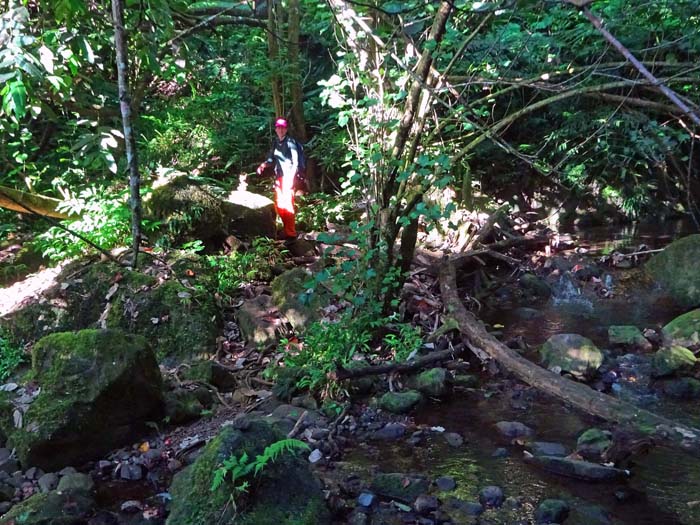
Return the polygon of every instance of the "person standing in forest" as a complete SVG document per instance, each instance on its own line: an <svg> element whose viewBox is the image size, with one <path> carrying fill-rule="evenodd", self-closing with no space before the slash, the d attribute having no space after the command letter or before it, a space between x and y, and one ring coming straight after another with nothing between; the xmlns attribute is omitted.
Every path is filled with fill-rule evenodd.
<svg viewBox="0 0 700 525"><path fill-rule="evenodd" d="M284 237L286 241L291 241L297 238L295 225L294 188L295 179L301 168L300 164L302 152L298 142L287 134L288 128L287 120L283 118L277 118L275 122L275 131L276 135L266 159L257 169L258 176L262 174L265 170L271 167L274 169L275 181L274 185L275 197L275 209L284 226Z"/></svg>

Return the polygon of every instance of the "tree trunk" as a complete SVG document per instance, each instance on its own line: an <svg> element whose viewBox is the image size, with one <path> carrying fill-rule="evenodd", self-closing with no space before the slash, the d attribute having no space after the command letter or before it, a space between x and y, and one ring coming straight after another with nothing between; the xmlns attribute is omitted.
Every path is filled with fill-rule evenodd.
<svg viewBox="0 0 700 525"><path fill-rule="evenodd" d="M270 74L270 84L273 106L276 117L284 117L283 88L282 80L279 71L280 66L278 37L280 38L282 25L279 18L281 7L279 0L271 0L268 10L268 25L267 23L268 52L271 69Z"/></svg>
<svg viewBox="0 0 700 525"><path fill-rule="evenodd" d="M574 382L541 367L522 357L489 334L478 319L466 310L460 299L457 288L455 266L451 260L443 265L440 274L440 288L447 313L455 319L468 346L485 352L520 380L587 413L624 426L631 426L644 433L654 432L655 437L674 445L695 448L700 447L700 430L678 423L615 398L596 391L583 384Z"/></svg>
<svg viewBox="0 0 700 525"><path fill-rule="evenodd" d="M136 269L141 237L141 219L142 211L140 191L140 178L134 134L132 125L131 106L128 88L128 57L123 15L124 11L122 0L112 0L112 10L115 33L115 40L118 80L118 90L124 133L127 162L129 173L130 199L132 218L131 224L132 234L132 248L133 252L132 267Z"/></svg>

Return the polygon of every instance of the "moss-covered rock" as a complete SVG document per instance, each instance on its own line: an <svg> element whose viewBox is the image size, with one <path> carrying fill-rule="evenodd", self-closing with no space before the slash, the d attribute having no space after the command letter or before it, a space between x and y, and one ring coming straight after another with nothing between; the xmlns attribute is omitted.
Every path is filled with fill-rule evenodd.
<svg viewBox="0 0 700 525"><path fill-rule="evenodd" d="M419 495L427 492L430 486L430 482L426 477L422 476L399 473L380 473L372 480L370 489L377 494L383 497L405 503L412 504Z"/></svg>
<svg viewBox="0 0 700 525"><path fill-rule="evenodd" d="M455 387L468 388L476 388L479 383L479 379L476 375L470 374L456 374L453 380L453 384Z"/></svg>
<svg viewBox="0 0 700 525"><path fill-rule="evenodd" d="M57 278L58 285L45 292L41 299L2 319L0 323L11 335L16 343L29 343L53 332L70 331L97 327L116 328L146 336L160 359L187 359L193 356L213 353L222 319L213 294L215 279L203 258L175 254L170 261L172 270L171 279L161 282L155 277L126 269L112 262L97 262L66 267Z"/></svg>
<svg viewBox="0 0 700 525"><path fill-rule="evenodd" d="M276 325L272 320L277 309L273 306L271 297L267 295L261 295L246 301L237 312L236 317L241 334L244 341L265 347L276 344L277 340L277 334Z"/></svg>
<svg viewBox="0 0 700 525"><path fill-rule="evenodd" d="M169 424L180 424L195 420L200 418L205 410L209 409L213 404L213 400L211 395L207 389L203 387L199 387L192 390L180 388L176 388L165 393L165 415Z"/></svg>
<svg viewBox="0 0 700 525"><path fill-rule="evenodd" d="M162 231L173 245L194 240L202 240L205 245L220 246L225 238L232 234L245 239L261 236L273 237L275 230L275 214L273 202L266 197L248 192L232 192L228 197L215 187L209 186L185 176L179 176L155 189L145 205L146 213L163 224Z"/></svg>
<svg viewBox="0 0 700 525"><path fill-rule="evenodd" d="M652 277L664 287L679 304L689 308L700 306L700 268L698 264L700 260L700 234L687 236L675 241L666 247L664 251L653 256L647 263L645 267Z"/></svg>
<svg viewBox="0 0 700 525"><path fill-rule="evenodd" d="M550 369L557 368L563 371L569 372L576 377L583 378L592 376L602 364L604 356L591 340L577 334L556 334L547 340L540 349L543 365Z"/></svg>
<svg viewBox="0 0 700 525"><path fill-rule="evenodd" d="M404 392L386 392L379 400L379 405L382 409L395 414L403 414L408 412L420 402L422 401L423 397L420 393L416 391L409 390Z"/></svg>
<svg viewBox="0 0 700 525"><path fill-rule="evenodd" d="M577 452L585 459L592 461L600 461L602 454L612 445L612 434L608 431L603 430L596 428L590 428L582 433L577 440Z"/></svg>
<svg viewBox="0 0 700 525"><path fill-rule="evenodd" d="M35 344L32 355L32 373L34 381L41 387L41 392L25 411L21 428L16 428L13 419L12 399L7 396L3 404L0 425L8 437L8 446L16 449L23 466L38 466L46 470L54 470L70 464L78 464L95 458L132 439L134 435L144 430L146 421L159 420L162 416L161 377L154 354L143 337L126 334L118 330L84 330L76 332L50 334Z"/></svg>
<svg viewBox="0 0 700 525"><path fill-rule="evenodd" d="M82 491L73 491L64 493L57 491L36 494L14 506L10 511L0 517L0 525L84 525L95 506L94 500L89 493Z"/></svg>
<svg viewBox="0 0 700 525"><path fill-rule="evenodd" d="M537 297L548 298L551 294L551 288L545 281L535 275L530 273L526 273L521 276L519 280L520 286L528 293Z"/></svg>
<svg viewBox="0 0 700 525"><path fill-rule="evenodd" d="M250 419L245 430L225 427L218 436L209 443L194 463L176 475L170 488L172 503L167 525L197 525L209 523L259 525L279 525L283 523L305 525L320 525L330 523L329 513L324 503L319 484L310 471L307 463L304 459L284 453L274 462L268 463L259 476L251 480L249 492L239 496L236 502L239 514L235 515L229 501L233 488L231 481L227 478L218 490L211 491L213 474L223 461L233 455L239 458L245 453L251 459L262 453L266 446L286 437L261 419Z"/></svg>
<svg viewBox="0 0 700 525"><path fill-rule="evenodd" d="M43 265L49 262L28 243L23 245L4 246L0 247L0 252L3 256L0 259L0 286L8 286L22 279L31 273L36 271Z"/></svg>
<svg viewBox="0 0 700 525"><path fill-rule="evenodd" d="M408 382L409 386L427 396L434 397L440 397L445 395L449 392L451 384L448 380L448 376L447 371L443 368L436 367L428 370L425 370L415 376L411 377Z"/></svg>
<svg viewBox="0 0 700 525"><path fill-rule="evenodd" d="M638 327L630 325L613 325L608 328L608 338L611 345L615 346L619 346L632 349L637 348L647 351L652 349L651 343L646 339Z"/></svg>
<svg viewBox="0 0 700 525"><path fill-rule="evenodd" d="M310 292L303 284L311 279L312 273L307 268L297 267L278 276L271 282L273 303L289 321L295 330L303 331L306 326L319 319L321 309L329 303L330 295L324 288L319 287Z"/></svg>
<svg viewBox="0 0 700 525"><path fill-rule="evenodd" d="M563 523L569 515L570 508L567 502L557 499L546 499L540 503L535 512L535 519L537 524L552 524Z"/></svg>
<svg viewBox="0 0 700 525"><path fill-rule="evenodd" d="M693 348L700 347L700 309L696 309L677 317L663 327L662 331L663 339L667 345L679 345Z"/></svg>
<svg viewBox="0 0 700 525"><path fill-rule="evenodd" d="M669 376L679 372L691 369L696 363L697 359L691 350L681 346L675 345L670 347L666 347L658 350L654 355L652 359L652 377L660 377Z"/></svg>

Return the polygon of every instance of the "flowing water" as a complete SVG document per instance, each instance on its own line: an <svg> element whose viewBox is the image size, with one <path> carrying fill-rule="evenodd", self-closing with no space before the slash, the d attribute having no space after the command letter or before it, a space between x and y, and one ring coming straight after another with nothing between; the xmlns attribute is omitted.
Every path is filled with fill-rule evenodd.
<svg viewBox="0 0 700 525"><path fill-rule="evenodd" d="M486 388L459 394L442 404L433 404L416 414L416 423L461 433L466 443L460 448L450 448L439 432L432 432L425 446L413 447L402 444L382 446L378 467L385 472L425 472L432 476L451 475L458 483L454 496L475 501L480 489L491 484L502 486L506 495L520 498L523 504L505 514L499 514L487 523L511 523L532 520L534 508L545 498L563 498L573 509L565 525L627 524L631 525L700 524L700 458L689 453L657 446L648 455L635 458L630 467L632 477L624 483L590 483L548 474L523 461L522 447L505 444L509 456L493 457L494 450L504 445L494 426L497 421L520 421L535 429L537 440L562 443L572 452L582 430L603 424L531 389L502 390ZM575 280L564 274L555 286L553 297L537 304L527 305L512 304L508 307L481 313L482 318L493 326L501 326L502 339L520 336L533 350L553 334L572 332L589 337L603 349L607 344L608 326L626 324L658 328L683 312L657 289L634 278L625 279L625 273L612 270L601 278L606 287L614 291L612 298L598 298L580 293ZM623 230L592 230L572 235L577 246L591 256L604 255L625 246L648 248L661 247L688 230L686 225L674 224ZM645 392L630 398L653 411L696 425L700 423L700 404L697 400L672 403Z"/></svg>

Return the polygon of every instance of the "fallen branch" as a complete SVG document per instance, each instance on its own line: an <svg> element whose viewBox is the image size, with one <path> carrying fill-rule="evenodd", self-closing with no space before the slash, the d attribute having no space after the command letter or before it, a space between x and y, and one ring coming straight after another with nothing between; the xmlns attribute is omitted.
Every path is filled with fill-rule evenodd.
<svg viewBox="0 0 700 525"><path fill-rule="evenodd" d="M349 369L343 367L340 363L336 363L335 379L338 380L352 379L372 375L386 374L396 372L412 372L420 370L433 363L454 359L462 350L462 348L454 348L445 350L434 352L407 362L398 363L394 362L381 365L363 367L365 368Z"/></svg>
<svg viewBox="0 0 700 525"><path fill-rule="evenodd" d="M482 350L520 380L548 394L591 414L612 422L632 427L647 434L650 428L655 430L655 437L676 446L691 447L700 447L700 430L678 423L615 398L596 391L583 384L572 381L532 363L509 348L487 332L481 322L465 308L460 299L456 283L456 272L454 263L449 261L443 265L440 274L440 287L446 310L457 321L460 331L466 340L468 345Z"/></svg>

